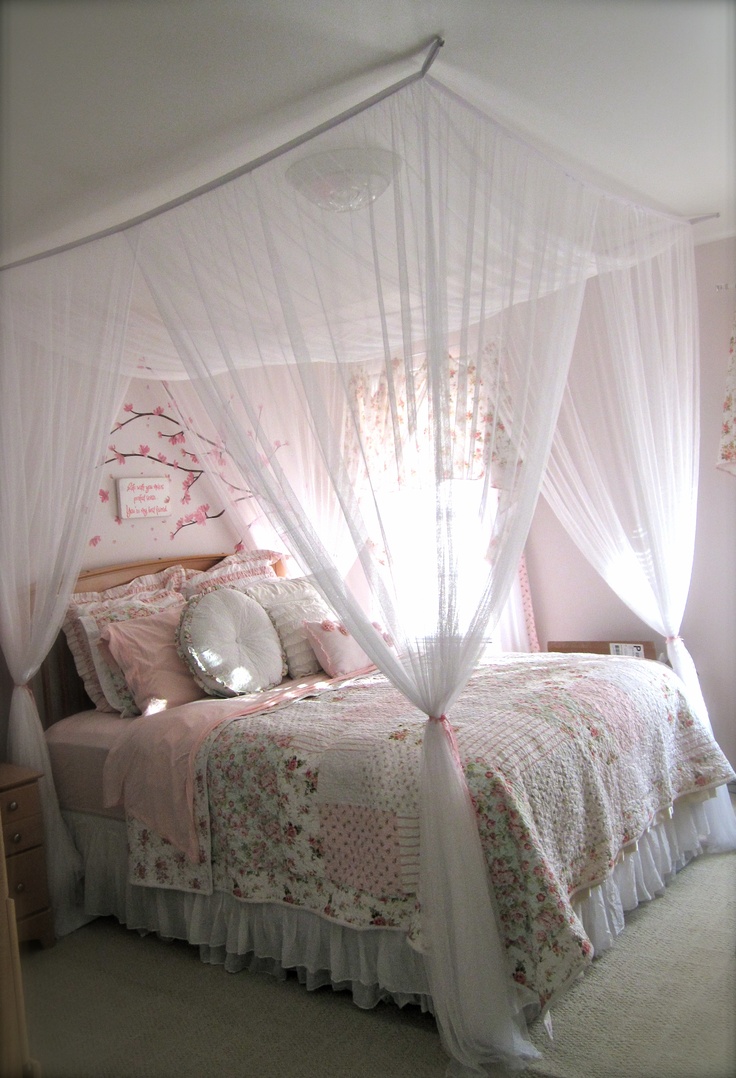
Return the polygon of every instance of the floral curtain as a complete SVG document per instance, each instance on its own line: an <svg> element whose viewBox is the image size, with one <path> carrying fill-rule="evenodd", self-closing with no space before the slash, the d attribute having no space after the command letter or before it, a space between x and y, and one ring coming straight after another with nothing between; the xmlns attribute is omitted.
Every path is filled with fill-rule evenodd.
<svg viewBox="0 0 736 1078"><path fill-rule="evenodd" d="M355 413L345 425L345 458L357 480L363 472L357 461L367 453L374 459L371 471L375 482L385 489L398 475L410 487L426 469L426 458L432 451L432 422L427 377L427 357L425 353L411 365L413 378L407 383L407 368L404 359L392 358L388 370L384 364L377 370L362 364L351 374L348 390L356 403ZM449 352L446 409L455 418L443 466L444 479L488 480L492 486L500 487L513 450L503 421L512 414L508 385L499 362L499 343L494 340L484 346L480 356L460 355L458 348ZM404 455L404 468L397 472L391 460L398 455Z"/></svg>
<svg viewBox="0 0 736 1078"><path fill-rule="evenodd" d="M718 468L736 476L736 312L730 340L729 361L726 379L726 389L723 407L723 416L717 464Z"/></svg>

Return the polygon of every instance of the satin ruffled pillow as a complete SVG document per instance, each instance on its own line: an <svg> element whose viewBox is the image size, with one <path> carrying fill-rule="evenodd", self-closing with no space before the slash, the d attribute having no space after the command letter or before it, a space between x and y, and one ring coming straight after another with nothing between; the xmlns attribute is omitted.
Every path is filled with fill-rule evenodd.
<svg viewBox="0 0 736 1078"><path fill-rule="evenodd" d="M219 588L191 598L187 603L180 619L177 637L179 653L188 666L195 680L209 695L230 697L275 687L282 681L287 669L278 635L266 611L253 599L235 589Z"/></svg>

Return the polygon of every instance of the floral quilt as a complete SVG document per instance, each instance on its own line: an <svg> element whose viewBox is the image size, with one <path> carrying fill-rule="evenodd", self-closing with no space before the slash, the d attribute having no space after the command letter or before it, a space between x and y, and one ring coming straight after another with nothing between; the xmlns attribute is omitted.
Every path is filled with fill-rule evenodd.
<svg viewBox="0 0 736 1078"><path fill-rule="evenodd" d="M689 708L678 680L666 665L629 657L537 655L498 658L475 674L450 715L477 816L511 971L524 997L545 1006L590 960L593 951L570 901L577 893L607 878L624 849L683 796L711 789L733 777L727 760ZM199 851L194 860L136 818L136 805L127 803L131 881L140 885L230 894L240 901L290 903L354 928L388 927L404 932L414 942L421 936L421 910L417 895L419 845L418 776L425 718L381 677L375 674L350 684L327 684L279 709L235 718L231 711L200 738L193 762L193 818Z"/></svg>

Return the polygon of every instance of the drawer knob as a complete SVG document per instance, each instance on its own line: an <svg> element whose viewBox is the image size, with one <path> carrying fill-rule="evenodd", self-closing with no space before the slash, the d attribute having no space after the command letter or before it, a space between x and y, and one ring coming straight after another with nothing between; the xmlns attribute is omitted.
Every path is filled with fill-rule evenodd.
<svg viewBox="0 0 736 1078"><path fill-rule="evenodd" d="M22 839L22 835L20 832L16 832L12 837L11 841L15 844L19 843Z"/></svg>
<svg viewBox="0 0 736 1078"><path fill-rule="evenodd" d="M16 884L15 889L16 893L23 893L25 890L25 884L22 882L20 882Z"/></svg>
<svg viewBox="0 0 736 1078"><path fill-rule="evenodd" d="M9 803L8 807L8 811L11 812L15 811L18 809L18 805L17 801L13 801Z"/></svg>

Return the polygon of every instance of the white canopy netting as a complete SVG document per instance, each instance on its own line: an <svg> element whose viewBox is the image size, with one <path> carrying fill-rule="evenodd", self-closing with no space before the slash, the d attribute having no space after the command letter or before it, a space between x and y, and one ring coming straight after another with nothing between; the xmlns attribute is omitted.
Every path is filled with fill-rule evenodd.
<svg viewBox="0 0 736 1078"><path fill-rule="evenodd" d="M422 944L438 1025L455 1074L480 1074L497 1059L517 1064L534 1054L507 970L472 805L450 727L452 711L510 591L541 487L583 551L634 612L667 637L669 657L709 723L691 659L679 635L693 556L698 448L697 332L691 226L585 184L426 77L222 186L116 234L2 273L2 482L0 524L6 568L0 581L0 639L15 683L10 722L10 755L46 771L47 826L61 833L40 724L27 684L57 634L82 557L83 539L106 437L130 375L162 377L183 416L196 415L202 455L215 475L224 453L281 540L380 670L426 715L421 791L421 874ZM50 842L57 922L74 883L73 853L60 838ZM726 793L708 807L715 842L736 845L736 826ZM250 501L233 501L246 515Z"/></svg>

